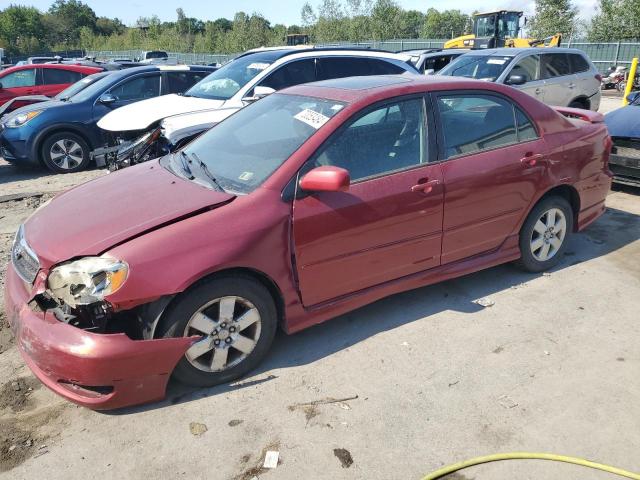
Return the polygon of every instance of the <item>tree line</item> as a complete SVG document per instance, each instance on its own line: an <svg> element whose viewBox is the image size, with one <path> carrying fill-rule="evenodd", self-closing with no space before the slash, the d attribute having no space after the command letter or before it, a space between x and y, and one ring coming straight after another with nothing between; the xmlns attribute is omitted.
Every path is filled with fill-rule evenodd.
<svg viewBox="0 0 640 480"><path fill-rule="evenodd" d="M213 21L204 21L188 16L181 7L177 9L175 21L162 21L156 16L138 19L135 25L127 26L118 18L98 17L91 7L79 0L55 0L45 13L33 7L11 5L0 11L0 46L10 55L27 55L41 52L73 49L98 50L160 49L172 51L203 53L234 53L261 46L282 45L287 34L301 33L309 35L311 42L320 43L343 41L387 40L397 38L420 38L443 39L455 37L471 31L472 16L455 9L441 10L430 8L425 11L403 9L396 0L317 0L316 4L306 3L302 6L299 25L272 24L260 13L237 12L233 19L220 18ZM579 20L577 7L570 0L536 0L535 13L524 28L530 37L543 38L557 33L593 41L606 41L640 39L640 0L599 0L599 6L596 13L588 23Z"/></svg>

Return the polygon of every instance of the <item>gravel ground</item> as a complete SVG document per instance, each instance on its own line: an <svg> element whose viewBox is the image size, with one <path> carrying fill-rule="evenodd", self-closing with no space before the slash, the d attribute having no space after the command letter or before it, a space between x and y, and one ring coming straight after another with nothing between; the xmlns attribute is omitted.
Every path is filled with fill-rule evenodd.
<svg viewBox="0 0 640 480"><path fill-rule="evenodd" d="M250 376L234 384L193 391L172 383L165 402L103 414L71 405L39 385L23 363L5 328L0 330L0 479L83 479L87 477L122 478L271 479L416 479L440 466L479 455L509 451L544 451L584 457L640 472L640 367L638 314L640 293L640 190L626 188L609 194L607 214L586 231L573 237L562 263L549 274L531 275L505 265L459 279L397 295L293 336L279 335L265 364ZM35 170L22 172L0 161L0 270L4 273L10 242L18 224L53 193L104 174L101 170L62 176ZM603 474L566 465L526 461L481 466L450 478L503 480L521 478L604 479ZM267 450L281 452L276 470L261 468ZM483 308L473 300L488 298L494 306Z"/></svg>

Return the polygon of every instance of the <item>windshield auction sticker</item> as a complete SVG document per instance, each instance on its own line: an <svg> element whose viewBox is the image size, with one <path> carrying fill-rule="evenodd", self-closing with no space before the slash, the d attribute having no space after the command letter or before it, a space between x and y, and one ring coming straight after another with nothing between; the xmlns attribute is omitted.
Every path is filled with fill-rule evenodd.
<svg viewBox="0 0 640 480"><path fill-rule="evenodd" d="M322 114L309 109L305 109L300 112L293 117L307 124L317 130L325 124L330 118Z"/></svg>

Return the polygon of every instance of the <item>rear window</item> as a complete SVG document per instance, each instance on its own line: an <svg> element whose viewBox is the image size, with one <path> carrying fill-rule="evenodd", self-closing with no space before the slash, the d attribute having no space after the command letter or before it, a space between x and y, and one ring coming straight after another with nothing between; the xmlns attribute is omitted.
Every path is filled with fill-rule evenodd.
<svg viewBox="0 0 640 480"><path fill-rule="evenodd" d="M322 58L318 59L319 69L319 80L324 80L356 76L377 75L383 75L400 74L406 71L402 68L389 62L383 60L370 58L336 57L332 58Z"/></svg>
<svg viewBox="0 0 640 480"><path fill-rule="evenodd" d="M564 53L551 53L542 55L542 77L547 79L571 74L571 66L569 62L569 56Z"/></svg>
<svg viewBox="0 0 640 480"><path fill-rule="evenodd" d="M572 70L576 73L588 71L590 68L590 64L582 55L578 54L569 54Z"/></svg>

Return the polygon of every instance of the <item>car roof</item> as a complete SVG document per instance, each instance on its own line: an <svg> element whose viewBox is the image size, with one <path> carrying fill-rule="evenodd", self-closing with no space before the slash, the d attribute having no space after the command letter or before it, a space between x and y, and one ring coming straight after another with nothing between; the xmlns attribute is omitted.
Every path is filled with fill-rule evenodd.
<svg viewBox="0 0 640 480"><path fill-rule="evenodd" d="M510 91L511 87L491 82L487 82L460 77L453 77L433 75L429 76L422 75L402 74L400 75L363 76L328 80L303 84L287 88L275 94L289 94L322 98L349 103L354 103L367 100L374 97L378 99L397 96L405 94L420 93L430 91L464 89L489 90L501 92Z"/></svg>
<svg viewBox="0 0 640 480"><path fill-rule="evenodd" d="M2 71L2 75L16 71L24 70L41 69L60 69L70 71L76 71L86 73L96 73L103 70L102 68L98 67L87 66L74 64L60 64L57 63L53 64L28 64L11 67L6 69Z"/></svg>
<svg viewBox="0 0 640 480"><path fill-rule="evenodd" d="M125 69L112 71L111 78L116 78L127 77L139 73L162 71L202 71L211 72L216 71L214 67L198 65L142 65L144 66L133 67Z"/></svg>
<svg viewBox="0 0 640 480"><path fill-rule="evenodd" d="M399 53L413 56L422 55L427 57L434 56L440 56L450 54L461 54L468 53L471 49L446 49L442 48L436 49L429 48L427 49L423 49L403 50L396 52Z"/></svg>
<svg viewBox="0 0 640 480"><path fill-rule="evenodd" d="M535 47L517 48L501 47L503 48L483 49L473 49L468 51L468 55L474 55L487 56L491 55L516 57L515 56L526 53L578 53L584 55L584 53L580 50L571 48L553 47Z"/></svg>
<svg viewBox="0 0 640 480"><path fill-rule="evenodd" d="M251 55L258 61L274 62L284 57L295 54L300 57L309 56L330 56L334 55L373 56L402 60L406 60L407 55L406 52L398 53L388 52L390 51L365 48L313 47L304 46L304 48L300 47L279 47L260 49L256 49L248 51L236 58L245 57Z"/></svg>

